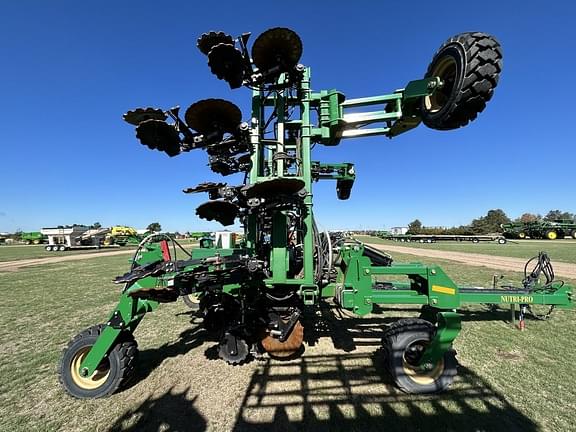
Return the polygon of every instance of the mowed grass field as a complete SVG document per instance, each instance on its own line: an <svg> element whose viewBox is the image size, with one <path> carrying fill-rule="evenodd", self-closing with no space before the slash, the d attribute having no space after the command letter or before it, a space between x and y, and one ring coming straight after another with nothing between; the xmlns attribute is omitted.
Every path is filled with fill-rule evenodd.
<svg viewBox="0 0 576 432"><path fill-rule="evenodd" d="M60 252L50 252L45 250L43 245L15 245L5 246L0 246L0 262L14 261L19 260L63 256L81 254L92 254L106 251L123 250L128 248L133 249L135 247L115 248L89 249L72 250Z"/></svg>
<svg viewBox="0 0 576 432"><path fill-rule="evenodd" d="M492 242L483 242L475 244L471 242L439 242L435 243L403 242L382 239L370 236L356 236L360 240L368 243L381 244L385 244L415 248L440 250L483 254L501 256L523 258L527 260L532 257L537 255L539 251L546 251L553 261L557 261L576 264L576 240L571 240L567 239L547 241L548 240L514 240L502 245Z"/></svg>
<svg viewBox="0 0 576 432"><path fill-rule="evenodd" d="M366 318L357 318L326 305L305 319L307 347L303 357L285 362L265 358L235 368L215 359L214 342L206 340L197 320L181 301L164 305L146 317L135 333L141 353L133 386L106 399L78 400L69 397L59 385L56 371L61 350L76 333L105 319L116 304L120 288L109 281L127 270L128 255L45 265L0 274L0 431L181 431L285 431L517 431L575 431L576 381L574 332L576 311L557 311L549 322L529 321L523 333L510 326L508 309L491 310L481 306L464 309L463 331L455 343L460 365L459 376L449 391L439 395L406 395L395 389L383 366L380 338L385 325L400 317L417 315L417 310L400 307L387 310L378 308ZM488 285L494 272L487 268L469 267L449 261L436 260L459 284ZM431 261L425 258L394 254L396 261ZM507 279L520 281L521 273L509 274Z"/></svg>
<svg viewBox="0 0 576 432"><path fill-rule="evenodd" d="M45 245L0 245L0 262L13 261L27 259L54 257L81 254L93 254L107 251L124 250L134 250L136 246L129 245L116 248L88 249L78 249L61 252L51 252L45 250ZM198 242L192 239L183 239L177 241L185 246L196 245Z"/></svg>

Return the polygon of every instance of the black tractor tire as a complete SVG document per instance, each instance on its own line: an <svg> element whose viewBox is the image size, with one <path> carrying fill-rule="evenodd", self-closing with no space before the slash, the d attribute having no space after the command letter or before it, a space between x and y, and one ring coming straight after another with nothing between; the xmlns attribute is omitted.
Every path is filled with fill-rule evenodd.
<svg viewBox="0 0 576 432"><path fill-rule="evenodd" d="M576 230L573 230L571 233L571 237L574 239L576 239Z"/></svg>
<svg viewBox="0 0 576 432"><path fill-rule="evenodd" d="M443 84L433 94L422 99L421 108L421 118L425 125L433 129L442 130L456 129L464 126L476 118L478 114L484 110L486 103L490 100L497 85L502 68L502 52L499 42L492 36L485 33L475 32L467 32L455 36L447 40L436 53L426 72L426 77L439 77Z"/></svg>
<svg viewBox="0 0 576 432"><path fill-rule="evenodd" d="M133 375L136 360L138 353L137 344L131 333L127 332L122 333L109 353L92 376L87 378L81 376L79 368L81 362L106 326L100 323L83 331L73 338L63 352L58 369L60 382L66 391L73 397L81 399L106 397L114 393L128 382Z"/></svg>
<svg viewBox="0 0 576 432"><path fill-rule="evenodd" d="M435 334L435 328L433 324L423 319L401 319L391 325L384 335L384 348L388 356L388 369L397 386L405 393L416 394L436 393L444 390L450 386L457 374L457 363L454 350L447 351L442 359L430 370L419 369L416 364L424 350Z"/></svg>
<svg viewBox="0 0 576 432"><path fill-rule="evenodd" d="M199 310L200 306L200 303L197 298L193 295L187 294L189 295L183 295L181 296L183 301L190 309L195 310Z"/></svg>

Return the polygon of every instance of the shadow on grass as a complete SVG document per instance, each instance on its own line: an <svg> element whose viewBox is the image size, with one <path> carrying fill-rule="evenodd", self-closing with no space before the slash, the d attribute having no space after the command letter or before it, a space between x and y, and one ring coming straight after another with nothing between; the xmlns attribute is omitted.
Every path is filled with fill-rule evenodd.
<svg viewBox="0 0 576 432"><path fill-rule="evenodd" d="M522 431L527 432L539 430L538 426L507 402L504 397L468 368L462 368L453 389L438 395L407 395L394 388L389 376L383 369L384 359L380 350L375 353L351 353L336 355L310 355L289 363L280 363L267 360L252 377L232 430L236 432L247 431L348 431L352 430L373 431Z"/></svg>
<svg viewBox="0 0 576 432"><path fill-rule="evenodd" d="M380 346L385 324L397 320L394 316L386 317L352 318L325 304L317 316L309 316L305 319L307 343L313 345L322 338L331 338L338 353L307 353L303 357L289 361L263 360L252 374L231 430L238 432L247 431L348 431L352 430L373 431L513 431L534 432L540 430L539 426L508 402L505 397L470 369L460 366L458 376L450 390L437 395L409 395L398 391L384 367L386 363L383 351L366 352L361 346ZM115 423L109 431L187 430L202 431L209 427L210 418L194 408L195 398L187 397L188 390L177 394L172 389L159 397L146 399L139 407L126 411ZM178 341L142 352L138 370L138 380L143 379L167 358L183 354L201 345L206 339L205 332L198 326L182 332ZM230 407L215 407L226 410Z"/></svg>
<svg viewBox="0 0 576 432"><path fill-rule="evenodd" d="M352 352L361 346L381 346L384 333L388 325L400 319L393 314L405 312L412 312L415 317L418 313L418 309L410 309L398 308L388 311L376 305L371 317L363 317L355 316L350 312L344 311L326 302L321 302L317 313L307 313L303 315L302 321L305 329L304 342L309 346L315 346L321 338L331 338L334 348L347 352ZM388 317L381 316L384 312L388 312Z"/></svg>
<svg viewBox="0 0 576 432"><path fill-rule="evenodd" d="M193 349L202 345L206 340L206 332L200 325L194 324L195 326L182 332L179 337L175 342L166 343L159 347L145 350L139 352L138 360L138 364L136 368L134 377L126 388L130 388L141 381L147 378L151 372L161 365L164 360L186 354Z"/></svg>
<svg viewBox="0 0 576 432"><path fill-rule="evenodd" d="M123 431L127 432L156 431L162 430L167 431L185 431L198 432L205 431L207 427L206 419L198 412L194 406L197 396L192 399L188 399L187 394L190 389L185 390L179 394L171 389L157 398L149 397L139 407L127 411L107 430L110 432L116 432Z"/></svg>

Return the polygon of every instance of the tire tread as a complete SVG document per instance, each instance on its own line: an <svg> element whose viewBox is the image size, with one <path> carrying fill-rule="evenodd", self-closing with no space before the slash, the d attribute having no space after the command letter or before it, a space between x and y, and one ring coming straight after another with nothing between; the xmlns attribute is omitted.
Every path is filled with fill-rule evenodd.
<svg viewBox="0 0 576 432"><path fill-rule="evenodd" d="M429 127L440 130L450 130L465 126L476 118L478 114L484 110L487 102L492 98L493 92L499 81L499 75L502 70L502 51L499 42L488 34L479 32L467 32L455 36L447 40L435 54L435 58L448 46L456 43L461 45L465 53L465 72L462 87L453 102L451 107L441 116L437 118L423 115L423 122ZM434 60L430 64L426 73L426 77L431 75Z"/></svg>

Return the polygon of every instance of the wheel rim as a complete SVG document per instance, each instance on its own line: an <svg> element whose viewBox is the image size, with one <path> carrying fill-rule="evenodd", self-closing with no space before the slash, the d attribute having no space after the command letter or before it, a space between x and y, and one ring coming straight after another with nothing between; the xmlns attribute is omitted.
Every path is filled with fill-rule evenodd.
<svg viewBox="0 0 576 432"><path fill-rule="evenodd" d="M82 348L76 352L71 362L70 367L71 376L74 383L79 387L86 390L92 390L100 387L106 382L110 374L110 369L108 359L104 359L94 373L89 377L83 377L80 373L80 365L92 347L88 346Z"/></svg>
<svg viewBox="0 0 576 432"><path fill-rule="evenodd" d="M440 378L444 370L444 358L440 359L431 370L427 370L417 365L429 342L421 340L408 345L403 355L403 368L405 375L418 385L428 385L432 384Z"/></svg>
<svg viewBox="0 0 576 432"><path fill-rule="evenodd" d="M549 232L547 236L549 238L547 239L553 240L557 238L557 233L553 231L552 231L550 232Z"/></svg>
<svg viewBox="0 0 576 432"><path fill-rule="evenodd" d="M520 233L519 232L518 237L522 239L526 237L526 234L524 233Z"/></svg>
<svg viewBox="0 0 576 432"><path fill-rule="evenodd" d="M449 100L452 93L457 76L457 64L455 59L451 55L447 55L439 61L429 75L432 77L439 77L442 82L442 86L436 89L433 94L425 97L423 101L428 112L435 113L441 110Z"/></svg>

